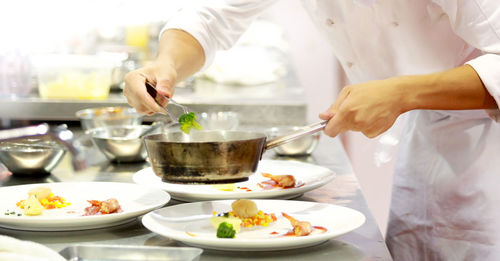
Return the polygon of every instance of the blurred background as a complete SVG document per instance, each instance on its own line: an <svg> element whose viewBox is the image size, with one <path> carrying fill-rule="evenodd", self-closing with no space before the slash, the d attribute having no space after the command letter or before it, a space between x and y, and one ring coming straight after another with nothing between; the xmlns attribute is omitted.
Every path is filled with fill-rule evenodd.
<svg viewBox="0 0 500 261"><path fill-rule="evenodd" d="M8 128L30 124L37 121L78 122L76 111L92 107L126 105L126 101L121 92L123 85L123 76L128 72L146 64L155 57L159 32L168 19L178 10L193 1L155 0L102 0L21 0L0 2L0 120L0 128ZM229 110L239 112L242 126L249 125L267 127L278 125L302 125L318 121L317 115L327 109L335 99L338 92L347 82L330 45L311 23L299 0L281 0L271 7L254 22L232 50L220 52L211 67L178 84L175 97L178 102L188 105L198 111L213 111ZM341 138L361 186L370 209L374 215L382 232L385 232L392 178L393 157L398 141L394 130L385 135L371 140L358 133L345 133ZM144 120L153 122L154 118Z"/></svg>

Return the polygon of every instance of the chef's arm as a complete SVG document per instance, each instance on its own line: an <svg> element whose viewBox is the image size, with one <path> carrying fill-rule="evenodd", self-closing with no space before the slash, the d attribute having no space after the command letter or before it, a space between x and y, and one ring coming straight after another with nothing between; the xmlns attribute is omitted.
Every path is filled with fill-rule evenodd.
<svg viewBox="0 0 500 261"><path fill-rule="evenodd" d="M402 110L407 111L417 109L446 110L492 109L498 108L494 99L489 93L474 68L469 65L464 65L459 67L442 72L423 75L398 77L388 80L397 82L394 86L394 91L400 93Z"/></svg>
<svg viewBox="0 0 500 261"><path fill-rule="evenodd" d="M155 62L159 63L168 64L174 69L177 74L175 78L177 82L182 81L202 68L202 67L205 62L205 56L203 48L197 40L187 32L176 29L169 29L164 31L160 38L158 54Z"/></svg>
<svg viewBox="0 0 500 261"><path fill-rule="evenodd" d="M146 91L145 82L149 82L155 85L159 93L172 97L175 90L174 85L199 70L203 70L209 66L217 50L230 48L238 39L258 14L276 1L274 0L263 0L259 1L247 0L237 1L223 0L213 1L200 1L188 3L171 18L160 33L159 50L157 58L151 63L126 75L125 80L124 94L129 104L136 108L138 112L150 115L163 110Z"/></svg>
<svg viewBox="0 0 500 261"><path fill-rule="evenodd" d="M332 137L346 131L359 131L371 138L375 137L389 129L401 114L408 111L418 109L447 110L462 110L498 108L495 101L486 89L476 71L469 65L465 65L447 71L430 74L409 76L400 76L382 80L370 81L358 84L345 86L341 91L338 97L328 110L320 114L320 119L329 120L324 132Z"/></svg>

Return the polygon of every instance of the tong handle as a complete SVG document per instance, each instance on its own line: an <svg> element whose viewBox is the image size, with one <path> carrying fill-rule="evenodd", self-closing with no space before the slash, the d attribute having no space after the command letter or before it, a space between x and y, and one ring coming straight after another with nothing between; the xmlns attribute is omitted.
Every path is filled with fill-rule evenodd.
<svg viewBox="0 0 500 261"><path fill-rule="evenodd" d="M268 150L284 144L292 141L296 139L300 138L304 136L311 135L324 129L328 122L329 121L323 121L307 126L306 126L298 130L282 136L272 139L267 142L265 146L265 150Z"/></svg>
<svg viewBox="0 0 500 261"><path fill-rule="evenodd" d="M164 106L161 104L171 103L182 108L184 112L184 113L188 113L189 111L186 106L184 106L178 103L172 99L164 95L160 94L152 84L146 81L145 83L147 91L155 100L159 106L160 105L164 110L164 111L168 113Z"/></svg>

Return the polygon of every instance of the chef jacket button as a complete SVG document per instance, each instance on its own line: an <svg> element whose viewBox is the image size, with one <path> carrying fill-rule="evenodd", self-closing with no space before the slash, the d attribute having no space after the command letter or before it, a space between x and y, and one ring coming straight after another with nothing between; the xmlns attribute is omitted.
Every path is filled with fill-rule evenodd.
<svg viewBox="0 0 500 261"><path fill-rule="evenodd" d="M349 68L351 68L353 65L353 63L351 62L346 62L346 66Z"/></svg>
<svg viewBox="0 0 500 261"><path fill-rule="evenodd" d="M331 26L334 25L334 21L330 18L326 19L326 24L327 26Z"/></svg>

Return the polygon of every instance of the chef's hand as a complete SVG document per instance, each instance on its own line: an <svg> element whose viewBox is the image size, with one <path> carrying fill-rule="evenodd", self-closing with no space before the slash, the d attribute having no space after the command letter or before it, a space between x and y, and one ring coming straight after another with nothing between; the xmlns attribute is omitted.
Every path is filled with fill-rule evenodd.
<svg viewBox="0 0 500 261"><path fill-rule="evenodd" d="M171 64L159 61L156 61L139 69L128 73L125 77L125 86L123 92L129 104L135 108L140 113L150 115L157 113L155 112L163 113L162 108L158 105L154 99L147 91L145 83L148 82L155 86L159 93L168 97L172 97L177 76L177 72ZM161 105L166 106L166 103Z"/></svg>
<svg viewBox="0 0 500 261"><path fill-rule="evenodd" d="M498 109L498 105L486 88L474 68L468 64L448 70L427 74L394 77L384 80L372 81L344 87L335 103L325 112L320 114L320 118L329 121L325 129L326 134L333 137L342 132L350 130L363 132L369 138L376 137L391 127L399 115L405 112L416 109L427 110L462 110L485 109Z"/></svg>
<svg viewBox="0 0 500 261"><path fill-rule="evenodd" d="M163 113L162 109L148 93L145 85L146 81L155 86L158 92L168 97L172 97L176 81L181 81L193 74L201 68L205 62L205 56L204 51L201 45L195 38L185 31L174 29L168 29L161 35L158 50L158 54L155 60L150 64L144 67L129 73L125 76L125 87L123 92L127 99L129 104L135 108L140 113L151 115L157 112ZM160 104L164 107L167 104Z"/></svg>
<svg viewBox="0 0 500 261"><path fill-rule="evenodd" d="M337 99L326 112L321 113L319 116L322 120L330 120L323 131L329 136L334 137L343 132L348 131L359 131L369 138L375 137L389 129L392 126L399 115L406 111L402 97L402 93L401 88L397 88L397 81L390 79L385 80L371 81L354 85L345 86L340 93Z"/></svg>

